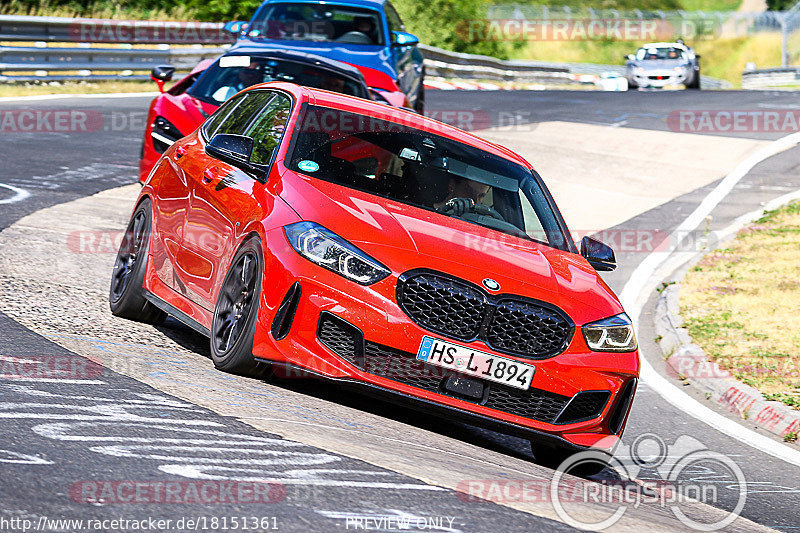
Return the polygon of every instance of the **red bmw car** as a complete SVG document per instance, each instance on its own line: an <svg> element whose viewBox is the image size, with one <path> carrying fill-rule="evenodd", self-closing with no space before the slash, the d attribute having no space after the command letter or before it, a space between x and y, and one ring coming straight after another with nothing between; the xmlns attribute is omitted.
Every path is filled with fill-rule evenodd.
<svg viewBox="0 0 800 533"><path fill-rule="evenodd" d="M187 75L167 91L163 91L163 83L170 80L175 69L167 64L154 68L151 76L162 91L150 104L141 152L140 167L140 182L144 182L153 166L168 147L177 140L192 132L227 99L243 89L256 84L278 80L330 90L358 97L383 101L394 97L395 105L405 105L397 100L396 95L368 89L362 73L352 65L306 53L265 47L255 48L242 47L231 51L216 60L203 60Z"/></svg>
<svg viewBox="0 0 800 533"><path fill-rule="evenodd" d="M541 457L556 459L587 448L610 449L623 430L637 385L639 359L633 328L618 299L596 272L615 268L614 251L587 236L578 251L553 200L538 173L520 156L462 131L411 112L347 96L286 83L254 85L230 99L195 132L169 146L144 185L116 259L110 293L111 311L118 316L154 323L169 314L209 337L213 362L220 370L251 375L268 368L293 369L377 393L425 410L529 438Z"/></svg>

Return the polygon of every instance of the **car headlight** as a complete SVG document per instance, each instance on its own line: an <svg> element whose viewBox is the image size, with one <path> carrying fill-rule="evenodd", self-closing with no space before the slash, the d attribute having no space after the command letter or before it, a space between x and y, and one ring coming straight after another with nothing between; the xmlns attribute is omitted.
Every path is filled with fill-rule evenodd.
<svg viewBox="0 0 800 533"><path fill-rule="evenodd" d="M637 75L643 75L645 71L644 72L644 68L640 67L637 67L633 69L634 74Z"/></svg>
<svg viewBox="0 0 800 533"><path fill-rule="evenodd" d="M370 285L383 279L390 274L390 270L339 236L320 225L312 222L299 222L284 227L285 233L292 247L302 256L320 266L362 285Z"/></svg>
<svg viewBox="0 0 800 533"><path fill-rule="evenodd" d="M685 67L680 67L674 67L673 71L679 74L684 72L685 71Z"/></svg>
<svg viewBox="0 0 800 533"><path fill-rule="evenodd" d="M635 350L637 346L634 330L632 323L628 316L624 312L620 314L604 319L584 325L582 331L588 347L594 351L615 352L627 352Z"/></svg>
<svg viewBox="0 0 800 533"><path fill-rule="evenodd" d="M163 153L176 141L184 137L184 134L179 131L175 126L162 116L157 116L154 121L152 126L151 135L155 150L159 153Z"/></svg>

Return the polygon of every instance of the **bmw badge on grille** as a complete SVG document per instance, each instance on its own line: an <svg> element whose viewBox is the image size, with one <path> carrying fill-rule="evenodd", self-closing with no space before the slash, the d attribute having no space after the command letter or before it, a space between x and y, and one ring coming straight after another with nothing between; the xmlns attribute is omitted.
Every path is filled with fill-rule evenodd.
<svg viewBox="0 0 800 533"><path fill-rule="evenodd" d="M482 282L485 288L491 291L498 291L500 288L500 284L496 281L495 280L490 278L485 278Z"/></svg>

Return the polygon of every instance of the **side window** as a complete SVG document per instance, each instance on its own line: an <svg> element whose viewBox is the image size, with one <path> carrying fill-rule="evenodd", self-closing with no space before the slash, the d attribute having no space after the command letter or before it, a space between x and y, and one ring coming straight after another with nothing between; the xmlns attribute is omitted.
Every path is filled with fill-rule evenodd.
<svg viewBox="0 0 800 533"><path fill-rule="evenodd" d="M250 124L244 134L254 139L254 145L251 162L265 165L270 163L273 152L277 147L284 131L291 111L291 100L285 95L277 93L260 112L258 117Z"/></svg>
<svg viewBox="0 0 800 533"><path fill-rule="evenodd" d="M207 140L210 140L217 132L217 130L222 122L233 109L241 103L246 94L232 98L229 100L218 109L203 125L202 130Z"/></svg>
<svg viewBox="0 0 800 533"><path fill-rule="evenodd" d="M232 109L219 126L214 134L234 134L243 135L246 127L253 120L257 112L276 94L269 91L252 91L245 93L244 99Z"/></svg>
<svg viewBox="0 0 800 533"><path fill-rule="evenodd" d="M391 3L387 2L385 5L385 11L390 32L391 31L405 31L404 25L399 15Z"/></svg>

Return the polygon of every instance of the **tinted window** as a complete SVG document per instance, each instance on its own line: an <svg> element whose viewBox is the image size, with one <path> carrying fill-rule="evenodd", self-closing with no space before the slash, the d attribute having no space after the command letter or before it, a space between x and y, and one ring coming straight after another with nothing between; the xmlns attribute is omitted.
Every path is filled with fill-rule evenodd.
<svg viewBox="0 0 800 533"><path fill-rule="evenodd" d="M237 104L225 118L215 132L215 134L244 134L245 129L256 114L275 94L272 91L254 91L245 93L245 98Z"/></svg>
<svg viewBox="0 0 800 533"><path fill-rule="evenodd" d="M248 36L279 40L295 40L325 42L334 42L367 45L381 45L385 42L379 13L374 10L347 6L311 3L274 3L266 5L258 11L248 31Z"/></svg>
<svg viewBox="0 0 800 533"><path fill-rule="evenodd" d="M230 100L221 107L207 119L202 128L202 130L207 139L211 139L216 132L220 124L227 116L244 98L247 94L244 94Z"/></svg>
<svg viewBox="0 0 800 533"><path fill-rule="evenodd" d="M274 150L278 145L283 134L291 109L291 102L290 98L278 92L248 127L244 134L255 139L251 162L258 164L269 164Z"/></svg>
<svg viewBox="0 0 800 533"><path fill-rule="evenodd" d="M339 110L309 105L300 121L293 151L287 159L288 167L297 172L456 218L508 234L568 250L569 246L544 192L530 170L508 160L472 146L451 139L402 124Z"/></svg>
<svg viewBox="0 0 800 533"><path fill-rule="evenodd" d="M300 85L329 90L363 98L367 97L365 86L355 79L341 75L331 70L295 62L261 57L242 55L225 56L211 66L188 92L194 97L209 103L218 105L242 90L256 84L273 81L285 81Z"/></svg>

